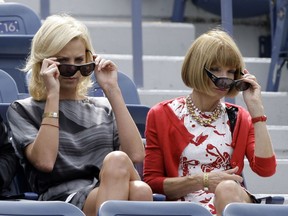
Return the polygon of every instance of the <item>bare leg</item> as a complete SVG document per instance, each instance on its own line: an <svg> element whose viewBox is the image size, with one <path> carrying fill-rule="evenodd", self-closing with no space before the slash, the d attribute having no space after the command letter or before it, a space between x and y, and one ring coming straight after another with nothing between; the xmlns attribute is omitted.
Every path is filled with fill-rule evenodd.
<svg viewBox="0 0 288 216"><path fill-rule="evenodd" d="M100 177L101 181L99 187L91 191L86 200L83 210L86 215L93 216L97 215L98 210L100 206L104 201L113 199L114 200L129 200L129 198L137 199L141 200L151 198L152 194L150 187L143 182L140 182L140 178L135 169L132 162L129 158L124 152L118 151L114 151L106 156L103 162L103 166L100 173ZM130 190L137 190L140 196L138 196L133 192Z"/></svg>
<svg viewBox="0 0 288 216"><path fill-rule="evenodd" d="M236 182L231 180L227 180L220 183L218 185L215 190L215 195L214 204L216 209L217 215L217 216L221 216L224 209L227 204L234 202L242 202L251 203L252 201L250 197L244 189Z"/></svg>

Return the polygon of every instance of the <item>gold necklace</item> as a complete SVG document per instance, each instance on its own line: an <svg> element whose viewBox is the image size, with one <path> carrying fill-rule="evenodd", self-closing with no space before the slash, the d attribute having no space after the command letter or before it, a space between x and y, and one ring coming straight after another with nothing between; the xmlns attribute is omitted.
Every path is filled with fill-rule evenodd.
<svg viewBox="0 0 288 216"><path fill-rule="evenodd" d="M202 126L206 126L210 125L219 118L222 113L221 104L219 103L216 108L212 111L211 115L207 116L208 115L204 114L196 107L191 98L189 94L186 99L187 108L189 113L192 118ZM199 114L197 116L196 112L196 110ZM202 117L205 115L205 118Z"/></svg>

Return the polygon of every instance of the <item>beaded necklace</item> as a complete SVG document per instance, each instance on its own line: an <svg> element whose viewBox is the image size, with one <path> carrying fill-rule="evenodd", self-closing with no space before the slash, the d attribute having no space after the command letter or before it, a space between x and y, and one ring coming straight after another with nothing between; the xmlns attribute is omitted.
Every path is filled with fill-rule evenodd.
<svg viewBox="0 0 288 216"><path fill-rule="evenodd" d="M217 106L209 116L208 116L202 112L196 107L191 98L189 94L186 99L187 108L189 113L192 118L202 126L206 126L210 125L219 118L222 113L221 105L220 102ZM196 112L200 113L197 116Z"/></svg>

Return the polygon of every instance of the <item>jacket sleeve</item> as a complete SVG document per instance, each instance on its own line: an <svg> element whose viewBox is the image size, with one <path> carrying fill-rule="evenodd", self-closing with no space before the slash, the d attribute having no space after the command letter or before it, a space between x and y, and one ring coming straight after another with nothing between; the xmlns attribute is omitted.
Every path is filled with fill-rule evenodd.
<svg viewBox="0 0 288 216"><path fill-rule="evenodd" d="M149 184L149 185L152 189L154 193L164 193L163 188L163 182L165 178L164 169L165 171L164 164L164 156L161 149L158 137L159 128L157 128L157 126L155 122L155 117L157 114L153 108L149 111L149 112L147 116L146 129L146 151L144 163L144 181Z"/></svg>
<svg viewBox="0 0 288 216"><path fill-rule="evenodd" d="M0 190L7 188L10 184L15 175L18 163L17 157L15 153L14 149L9 139L7 127L6 126L3 122L1 116L0 119L0 168Z"/></svg>
<svg viewBox="0 0 288 216"><path fill-rule="evenodd" d="M244 161L245 155L248 160L250 167L253 171L260 176L265 177L272 176L276 171L276 159L275 155L271 157L267 158L260 158L255 156L255 138L254 127L252 123L250 114L245 110L243 108L239 108L239 114L237 117L237 123L234 131L233 138L233 144L231 144L235 146L234 152L232 158L232 165L236 164L239 168L239 175L243 170L244 165Z"/></svg>

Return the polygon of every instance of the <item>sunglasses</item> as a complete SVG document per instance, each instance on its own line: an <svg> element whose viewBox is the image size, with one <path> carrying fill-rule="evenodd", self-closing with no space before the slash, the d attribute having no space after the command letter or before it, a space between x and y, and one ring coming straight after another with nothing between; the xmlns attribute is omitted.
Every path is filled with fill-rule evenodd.
<svg viewBox="0 0 288 216"><path fill-rule="evenodd" d="M251 84L246 82L242 80L234 80L229 78L223 77L218 77L216 76L206 68L204 68L208 76L214 84L214 85L218 87L218 88L223 90L228 89L235 87L236 90L239 91L244 91L248 89L251 85Z"/></svg>
<svg viewBox="0 0 288 216"><path fill-rule="evenodd" d="M77 71L81 71L80 72L82 76L87 76L91 75L95 68L95 64L94 62L90 62L90 63L80 65L66 64L62 64L58 65L58 69L60 73L60 75L66 77L70 77L74 75Z"/></svg>

